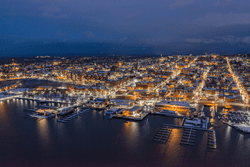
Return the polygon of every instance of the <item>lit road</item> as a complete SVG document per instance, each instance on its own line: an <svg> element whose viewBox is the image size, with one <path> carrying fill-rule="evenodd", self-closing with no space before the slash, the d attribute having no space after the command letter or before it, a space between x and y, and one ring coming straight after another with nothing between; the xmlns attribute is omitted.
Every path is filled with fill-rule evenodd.
<svg viewBox="0 0 250 167"><path fill-rule="evenodd" d="M249 99L248 92L245 90L243 85L240 79L235 73L232 69L231 65L229 61L228 56L226 59L228 67L229 72L231 73L234 80L234 83L235 81L237 87L240 92L241 95L247 106L249 105Z"/></svg>

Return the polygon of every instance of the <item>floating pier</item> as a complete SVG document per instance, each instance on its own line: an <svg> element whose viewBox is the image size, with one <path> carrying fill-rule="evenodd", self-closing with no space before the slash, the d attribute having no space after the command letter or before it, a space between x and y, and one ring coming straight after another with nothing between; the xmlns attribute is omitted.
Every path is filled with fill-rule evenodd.
<svg viewBox="0 0 250 167"><path fill-rule="evenodd" d="M210 131L212 132L208 132L208 134L207 147L211 149L216 149L217 147L216 140L216 136L215 131Z"/></svg>
<svg viewBox="0 0 250 167"><path fill-rule="evenodd" d="M163 124L159 129L153 140L153 141L162 142L166 143L171 133L173 128L165 125Z"/></svg>
<svg viewBox="0 0 250 167"><path fill-rule="evenodd" d="M196 130L194 130L191 128L185 128L183 132L183 134L180 144L191 145L189 146L194 146L196 134Z"/></svg>

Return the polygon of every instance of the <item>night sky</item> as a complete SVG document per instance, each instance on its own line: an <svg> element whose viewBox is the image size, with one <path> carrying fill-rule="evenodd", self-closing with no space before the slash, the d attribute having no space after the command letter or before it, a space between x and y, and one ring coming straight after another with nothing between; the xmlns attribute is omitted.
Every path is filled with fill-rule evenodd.
<svg viewBox="0 0 250 167"><path fill-rule="evenodd" d="M250 53L250 1L243 0L166 0L75 0L0 0L0 56L43 54L61 54L65 53L80 54L98 54L102 53L121 54L195 54L214 53L225 54L246 53Z"/></svg>

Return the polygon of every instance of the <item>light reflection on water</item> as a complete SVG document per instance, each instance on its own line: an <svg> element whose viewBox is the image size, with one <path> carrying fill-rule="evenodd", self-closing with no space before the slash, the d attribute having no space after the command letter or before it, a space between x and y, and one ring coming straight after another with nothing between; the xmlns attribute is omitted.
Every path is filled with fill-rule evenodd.
<svg viewBox="0 0 250 167"><path fill-rule="evenodd" d="M176 147L177 144L179 144L181 139L182 135L181 129L177 129L176 128L172 129L172 131L168 142L169 142L170 149Z"/></svg>
<svg viewBox="0 0 250 167"><path fill-rule="evenodd" d="M175 119L167 117L157 116L147 116L144 120L139 122L119 119L108 120L107 117L103 117L96 113L98 111L91 111L87 114L84 114L75 119L73 119L66 123L58 123L55 118L39 120L34 119L27 116L27 112L23 112L24 108L36 106L35 101L26 102L19 100L14 101L0 103L0 118L6 118L1 120L0 125L0 131L2 136L8 136L0 139L0 162L4 158L6 162L16 161L21 163L20 152L23 151L19 149L17 144L13 147L13 143L18 143L18 141L24 141L27 139L35 139L25 144L29 148L34 148L32 153L24 157L28 166L33 166L30 164L39 164L45 160L40 158L42 154L47 156L50 162L56 162L62 166L70 166L69 162L82 163L78 166L91 166L85 164L90 164L97 161L106 165L112 162L113 166L134 166L128 163L133 160L142 166L174 166L198 166L204 166L199 162L206 161L206 166L218 166L217 162L223 162L223 165L230 166L235 157L242 159L247 158L250 147L250 142L249 135L239 133L230 127L223 124L221 120L212 120L214 125L218 142L218 149L212 151L207 149L207 135L200 136L201 140L196 140L196 146L181 146L180 142L183 130L174 128L167 143L161 143L153 142L152 140L162 123L173 123L177 125L181 123L181 119ZM240 160L239 165L244 166ZM228 157L229 153L233 155ZM116 150L115 154L112 150ZM14 156L6 156L10 154Z"/></svg>
<svg viewBox="0 0 250 167"><path fill-rule="evenodd" d="M96 117L96 110L92 110L93 112L93 116Z"/></svg>
<svg viewBox="0 0 250 167"><path fill-rule="evenodd" d="M138 123L137 122L133 122L127 121L127 123L124 123L125 129L127 135L134 135L138 130Z"/></svg>
<svg viewBox="0 0 250 167"><path fill-rule="evenodd" d="M239 138L238 143L240 144L244 144L244 135L243 134L239 134Z"/></svg>
<svg viewBox="0 0 250 167"><path fill-rule="evenodd" d="M43 120L37 119L37 131L39 135L41 141L45 143L49 140L49 136L48 129L49 128L48 125L48 120L46 119L41 119Z"/></svg>
<svg viewBox="0 0 250 167"><path fill-rule="evenodd" d="M151 130L150 123L148 119L146 119L144 125L142 127L143 134L148 135L149 135Z"/></svg>
<svg viewBox="0 0 250 167"><path fill-rule="evenodd" d="M133 147L137 145L139 141L138 140L140 134L138 124L137 122L133 122L127 121L127 123L124 123L124 129L127 142L127 144L130 148L131 149L135 148Z"/></svg>
<svg viewBox="0 0 250 167"><path fill-rule="evenodd" d="M229 146L229 145L231 141L230 142L231 138L231 132L232 128L229 126L227 126L226 129L225 133L224 144L223 145L227 146L225 147Z"/></svg>

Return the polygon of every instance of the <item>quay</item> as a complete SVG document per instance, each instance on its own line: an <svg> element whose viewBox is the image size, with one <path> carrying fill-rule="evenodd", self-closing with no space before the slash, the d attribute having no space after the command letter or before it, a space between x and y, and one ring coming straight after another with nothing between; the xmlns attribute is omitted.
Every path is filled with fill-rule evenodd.
<svg viewBox="0 0 250 167"><path fill-rule="evenodd" d="M231 102L217 101L209 100L211 101L207 100L199 100L199 102L197 103L202 104L207 106L211 106L224 107L227 105L234 106L246 107L247 105L243 103Z"/></svg>
<svg viewBox="0 0 250 167"><path fill-rule="evenodd" d="M38 107L41 107L39 106L46 108L57 109L62 105L68 105L72 104L70 102L62 101L50 100L38 99L34 98L20 97L15 97L15 99L26 100L30 100L35 101L39 103L44 103L45 102L47 104L52 103L56 103L61 105L57 107L53 106L45 105L41 105L39 104ZM68 107L74 107L74 108L78 107L82 107L85 103L82 103L78 104L74 104Z"/></svg>
<svg viewBox="0 0 250 167"><path fill-rule="evenodd" d="M25 100L31 100L39 102L44 102L48 103L46 102L53 103L68 104L70 104L70 102L69 102L58 100L53 100L39 99L35 98L23 97L18 96L17 98L16 96L16 99Z"/></svg>
<svg viewBox="0 0 250 167"><path fill-rule="evenodd" d="M0 95L0 101L2 101L14 99L20 96L18 95Z"/></svg>
<svg viewBox="0 0 250 167"><path fill-rule="evenodd" d="M117 118L121 118L126 119L139 121L143 120L146 116L150 114L153 115L160 115L169 117L178 118L185 118L185 116L176 115L172 114L156 113L148 113L144 112L142 116L138 118L139 117L127 116L122 115L117 115L111 114L109 118L110 119L114 118L112 117Z"/></svg>
<svg viewBox="0 0 250 167"><path fill-rule="evenodd" d="M199 130L208 131L209 132L214 130L207 129L201 128L200 128L189 126L182 126L169 124L165 124L163 125L170 126L178 128L186 128L190 129L191 128L195 130Z"/></svg>
<svg viewBox="0 0 250 167"><path fill-rule="evenodd" d="M230 123L223 121L223 123L227 124L227 125L232 127L235 128L235 129L240 131L244 133L250 134L250 126L249 125L245 125L241 124L237 125L232 123Z"/></svg>
<svg viewBox="0 0 250 167"><path fill-rule="evenodd" d="M127 119L132 120L141 121L150 113L142 113L144 114L140 117L125 116L124 115L120 116L121 115L114 115L112 113L109 119L114 118L112 117L117 118Z"/></svg>
<svg viewBox="0 0 250 167"><path fill-rule="evenodd" d="M161 115L169 117L180 118L185 118L185 116L182 116L173 114L169 114L157 112L154 112L149 114L156 115Z"/></svg>

